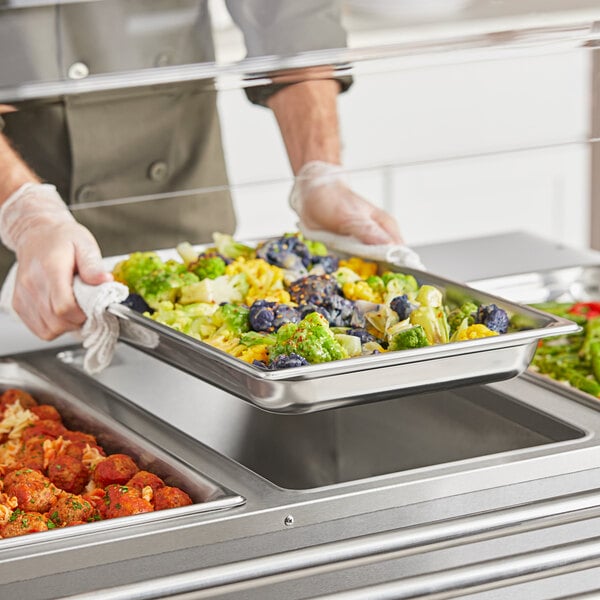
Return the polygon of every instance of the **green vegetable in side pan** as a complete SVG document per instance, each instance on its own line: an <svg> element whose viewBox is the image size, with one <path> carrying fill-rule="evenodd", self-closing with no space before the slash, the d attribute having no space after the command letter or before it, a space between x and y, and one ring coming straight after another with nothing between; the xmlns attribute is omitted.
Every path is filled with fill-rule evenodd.
<svg viewBox="0 0 600 600"><path fill-rule="evenodd" d="M534 307L559 316L573 320L583 327L582 331L578 333L549 338L540 341L531 365L531 369L559 381L564 382L579 390L596 397L600 398L600 316L596 316L595 311L590 311L587 316L579 311L581 303L554 303L535 304Z"/></svg>

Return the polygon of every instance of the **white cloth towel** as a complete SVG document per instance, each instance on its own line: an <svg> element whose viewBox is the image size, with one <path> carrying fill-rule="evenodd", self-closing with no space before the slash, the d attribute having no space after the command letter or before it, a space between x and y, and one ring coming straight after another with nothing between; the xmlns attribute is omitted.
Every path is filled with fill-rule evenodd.
<svg viewBox="0 0 600 600"><path fill-rule="evenodd" d="M317 231L311 230L299 224L299 228L306 239L310 240L319 241L325 244L329 249L336 250L360 257L377 261L384 261L389 262L399 267L406 267L418 270L427 270L417 253L409 247L402 245L368 245L360 242L354 238L349 236L343 236L323 231Z"/></svg>
<svg viewBox="0 0 600 600"><path fill-rule="evenodd" d="M123 284L115 282L109 282L94 286L86 284L76 275L73 286L75 298L87 318L81 329L81 335L83 339L83 346L86 350L83 365L86 373L93 374L100 372L110 364L119 334L119 322L117 317L108 313L106 309L110 304L122 302L129 294L128 288ZM12 305L17 269L16 263L9 272L0 292L0 309L13 313Z"/></svg>

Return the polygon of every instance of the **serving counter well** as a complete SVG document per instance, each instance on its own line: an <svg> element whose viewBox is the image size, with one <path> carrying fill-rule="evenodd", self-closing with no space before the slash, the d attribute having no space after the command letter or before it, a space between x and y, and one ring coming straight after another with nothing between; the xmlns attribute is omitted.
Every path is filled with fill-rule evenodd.
<svg viewBox="0 0 600 600"><path fill-rule="evenodd" d="M0 388L22 387L65 412L71 426L92 431L112 451L128 452L165 478L188 489L196 501L192 506L94 523L0 541L0 579L4 593L40 600L74 595L81 600L97 597L126 600L174 597L258 599L356 598L384 597L386 587L397 597L432 597L441 594L488 599L478 586L517 598L532 598L523 578L528 577L543 599L571 589L594 590L600 565L600 499L596 490L600 475L600 415L597 403L564 386L543 383L528 375L488 384L465 385L394 395L375 395L370 402L299 414L268 412L132 346L120 343L110 367L93 377L83 370L83 351L78 346L50 347L7 357L0 362ZM594 294L592 270L569 267L549 280L591 282L584 287ZM508 286L497 286L478 293L511 298L508 302L547 300L546 295L515 297ZM560 588L549 585L560 574ZM532 291L541 279L533 277Z"/></svg>

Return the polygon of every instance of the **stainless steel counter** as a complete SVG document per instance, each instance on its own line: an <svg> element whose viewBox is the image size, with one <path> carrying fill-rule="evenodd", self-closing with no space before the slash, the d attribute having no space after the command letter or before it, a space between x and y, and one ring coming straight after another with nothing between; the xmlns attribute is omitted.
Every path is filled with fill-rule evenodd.
<svg viewBox="0 0 600 600"><path fill-rule="evenodd" d="M0 596L32 599L78 594L91 598L298 598L559 598L600 588L600 411L579 403L568 393L545 388L523 377L482 387L476 386L305 415L290 416L266 413L132 349L120 347L112 366L92 379L78 369L76 348L67 348L70 364L57 359L57 347L40 344L18 358L60 387L89 402L122 425L144 435L144 423L153 422L151 442L245 499L245 505L203 515L183 515L162 521L123 525L99 534L80 526L67 540L41 534L0 541ZM598 254L572 251L521 233L419 249L429 268L458 279L475 279L535 268L597 262ZM10 355L8 337L2 335L2 352Z"/></svg>

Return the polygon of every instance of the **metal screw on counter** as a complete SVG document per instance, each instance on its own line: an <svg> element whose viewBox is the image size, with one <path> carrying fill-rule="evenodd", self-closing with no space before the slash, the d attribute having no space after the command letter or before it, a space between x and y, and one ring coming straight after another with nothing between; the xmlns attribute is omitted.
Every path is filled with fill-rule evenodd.
<svg viewBox="0 0 600 600"><path fill-rule="evenodd" d="M148 169L148 177L153 181L158 182L162 182L167 178L168 174L168 167L166 162L162 161L156 161L151 164Z"/></svg>
<svg viewBox="0 0 600 600"><path fill-rule="evenodd" d="M85 63L81 62L75 62L70 65L67 71L67 75L69 79L74 79L74 80L86 78L89 74L89 68Z"/></svg>

